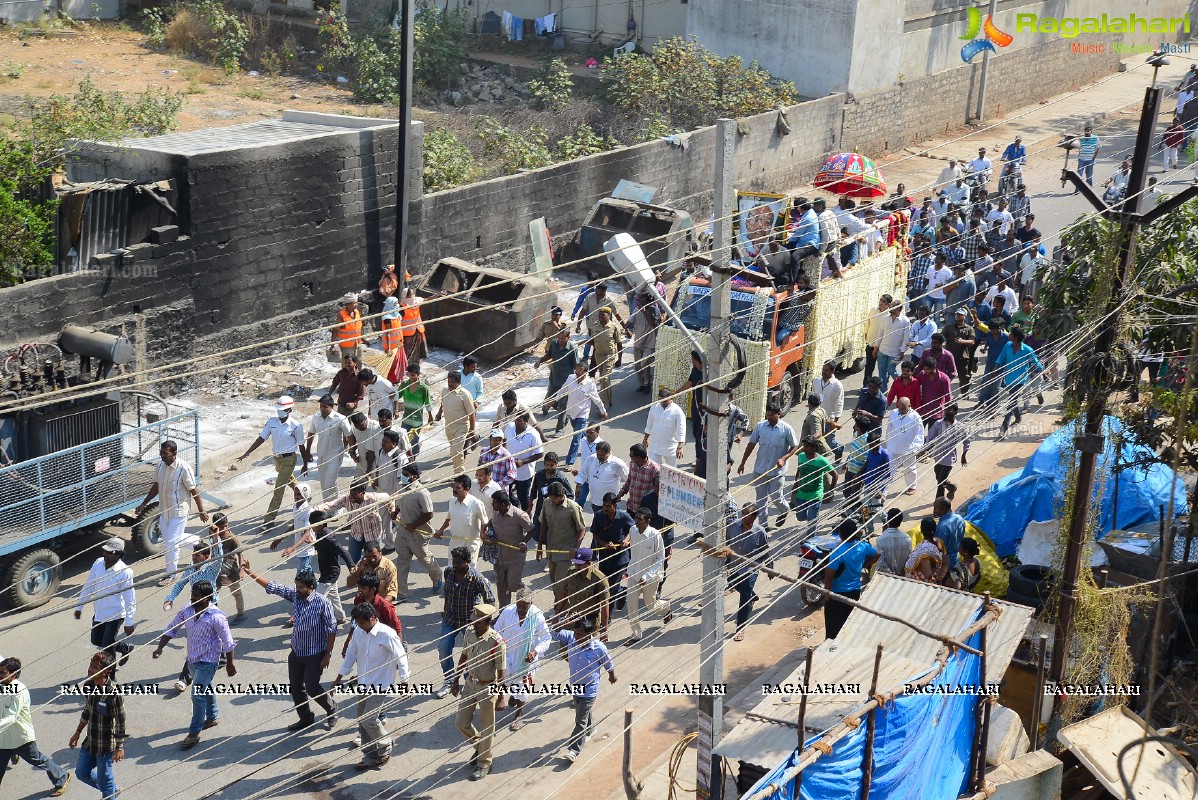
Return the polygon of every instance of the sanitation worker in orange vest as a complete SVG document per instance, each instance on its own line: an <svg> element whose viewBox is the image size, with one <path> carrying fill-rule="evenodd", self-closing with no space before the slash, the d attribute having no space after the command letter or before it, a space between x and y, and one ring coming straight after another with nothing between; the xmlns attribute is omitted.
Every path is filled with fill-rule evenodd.
<svg viewBox="0 0 1198 800"><path fill-rule="evenodd" d="M403 345L403 338L400 303L398 298L392 296L385 299L380 323L381 329L381 348L390 355Z"/></svg>
<svg viewBox="0 0 1198 800"><path fill-rule="evenodd" d="M341 298L342 307L337 316L337 326L332 333L332 339L340 349L340 354L342 361L346 356L361 357L361 350L363 343L363 323L361 313L358 308L357 295L348 293Z"/></svg>
<svg viewBox="0 0 1198 800"><path fill-rule="evenodd" d="M408 364L418 364L428 356L428 348L425 336L425 328L421 317L420 306L422 299L416 295L414 289L407 288L402 302L402 321L404 340L404 347Z"/></svg>

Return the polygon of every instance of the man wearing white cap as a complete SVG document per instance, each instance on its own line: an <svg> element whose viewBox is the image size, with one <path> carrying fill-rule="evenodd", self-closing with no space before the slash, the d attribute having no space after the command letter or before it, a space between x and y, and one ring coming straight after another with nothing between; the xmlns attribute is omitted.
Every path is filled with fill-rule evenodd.
<svg viewBox="0 0 1198 800"><path fill-rule="evenodd" d="M493 693L492 685L502 685L505 679L507 659L506 641L490 626L497 609L489 603L476 603L473 608L471 627L465 632L463 649L459 659L451 689L452 695L461 697L455 721L459 731L475 749L471 764L476 768L470 779L479 781L489 773L492 760L492 743L494 738L497 694ZM476 708L479 712L481 731L475 728L473 721Z"/></svg>
<svg viewBox="0 0 1198 800"><path fill-rule="evenodd" d="M160 447L160 463L156 466L155 479L146 496L134 513L139 517L144 514L155 495L159 497L161 506L159 524L163 540L167 574L158 582L158 586L163 587L173 582L178 563L179 552L185 537L185 527L189 512L189 500L194 500L201 521L207 524L208 518L190 465L178 457L178 444L172 440L165 440Z"/></svg>
<svg viewBox="0 0 1198 800"><path fill-rule="evenodd" d="M124 542L118 538L110 538L101 547L101 557L94 561L79 595L74 614L77 620L81 618L84 605L91 602L93 606L91 644L98 649L113 652L117 649L117 641L123 620L125 637L133 634L136 617L136 599L133 570L123 562Z"/></svg>
<svg viewBox="0 0 1198 800"><path fill-rule="evenodd" d="M507 648L506 675L506 694L510 695L515 709L515 718L509 729L516 732L526 724L521 718L529 688L533 685L537 667L552 641L552 635L542 611L532 602L533 592L529 587L523 587L517 591L514 603L503 608L499 613L495 626L496 632L504 639ZM501 696L496 710L504 709L504 700Z"/></svg>
<svg viewBox="0 0 1198 800"><path fill-rule="evenodd" d="M358 308L357 297L354 293L348 293L340 298L341 308L338 313L336 326L332 329L332 340L340 348L340 356L342 360L347 356L360 357L363 340L363 323L361 313Z"/></svg>
<svg viewBox="0 0 1198 800"><path fill-rule="evenodd" d="M289 395L281 395L276 404L276 417L269 419L256 439L243 455L235 459L239 463L251 454L269 438L271 442L276 474L273 494L264 519L264 527L269 528L275 521L287 488L297 483L294 474L298 453L304 460L302 474L307 474L308 462L303 426L289 417L295 402ZM207 521L206 514L201 513L201 520Z"/></svg>

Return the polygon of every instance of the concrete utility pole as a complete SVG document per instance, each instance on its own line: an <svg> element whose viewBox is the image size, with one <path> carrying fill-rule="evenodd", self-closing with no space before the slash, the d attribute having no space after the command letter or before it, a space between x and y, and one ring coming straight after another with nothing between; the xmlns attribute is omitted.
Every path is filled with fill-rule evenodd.
<svg viewBox="0 0 1198 800"><path fill-rule="evenodd" d="M1115 313L1122 299L1134 264L1135 246L1141 228L1198 196L1198 186L1192 186L1143 214L1137 212L1151 158L1151 147L1162 91L1154 86L1147 89L1137 133L1130 175L1124 201L1109 207L1076 171L1064 170L1063 178L1073 183L1105 219L1120 222L1119 239L1120 263L1118 275L1104 309L1105 319L1083 371L1084 384L1079 387L1080 398L1087 408L1084 431L1075 435L1075 447L1081 454L1072 506L1068 540L1060 586L1060 602L1049 675L1052 681L1064 682L1077 599L1076 594L1098 455L1106 449L1102 427L1107 408L1107 400L1114 378L1112 353L1119 327L1119 315Z"/></svg>
<svg viewBox="0 0 1198 800"><path fill-rule="evenodd" d="M398 285L395 296L402 301L406 285L406 255L410 194L409 190L410 174L410 143L411 133L414 43L414 21L412 0L399 0L401 27L401 47L400 54L401 64L400 91L401 97L397 144L396 207L394 234L394 256L395 272Z"/></svg>
<svg viewBox="0 0 1198 800"><path fill-rule="evenodd" d="M986 91L988 75L988 70L991 53L989 49L983 51L983 56L979 86L979 94L975 117L977 122L983 121L985 108ZM989 4L987 14L987 19L992 20L993 16L996 12L997 0L989 0Z"/></svg>
<svg viewBox="0 0 1198 800"><path fill-rule="evenodd" d="M728 265L732 236L732 215L734 211L734 154L736 135L735 119L719 119L716 124L717 150L714 203L715 211L709 333L705 381L709 389L701 393L707 400L707 467L704 504L703 536L713 547L722 548L726 545L726 499L728 495L728 475L726 451L730 397L725 390L724 352L730 342L731 288ZM704 555L702 567L702 605L700 651L700 682L705 685L723 684L724 602L725 578L721 560ZM723 788L719 760L712 752L723 733L723 698L712 693L699 698L697 764L697 797L720 800Z"/></svg>

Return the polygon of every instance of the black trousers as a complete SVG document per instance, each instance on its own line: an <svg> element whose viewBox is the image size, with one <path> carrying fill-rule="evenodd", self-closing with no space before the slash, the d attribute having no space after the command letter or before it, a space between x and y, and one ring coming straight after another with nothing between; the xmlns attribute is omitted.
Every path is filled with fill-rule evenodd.
<svg viewBox="0 0 1198 800"><path fill-rule="evenodd" d="M621 579L626 571L628 564L626 560L621 560L621 556L627 557L627 550L615 552L599 550L599 554L608 553L612 554L601 558L598 564L599 568L607 579L609 587L609 598L614 611L617 602L625 600L625 589L621 583Z"/></svg>
<svg viewBox="0 0 1198 800"><path fill-rule="evenodd" d="M518 507L523 510L527 507L530 499L530 491L534 479L531 478L523 480L515 480L512 489L511 494Z"/></svg>
<svg viewBox="0 0 1198 800"><path fill-rule="evenodd" d="M937 486L936 493L936 497L939 498L944 495L947 490L947 486L949 483L948 479L952 469L952 465L947 465L935 464L934 471Z"/></svg>
<svg viewBox="0 0 1198 800"><path fill-rule="evenodd" d="M876 352L874 347L866 346L866 352L864 370L862 379L865 384L868 384L869 378L873 375L877 362Z"/></svg>
<svg viewBox="0 0 1198 800"><path fill-rule="evenodd" d="M836 595L832 595L825 605L824 612L826 638L831 639L836 637L844 625L852 609L849 605L839 601ZM854 600L858 600L861 593L859 589L851 592L841 593L841 596Z"/></svg>
<svg viewBox="0 0 1198 800"><path fill-rule="evenodd" d="M309 721L315 718L309 706L309 699L313 700L328 714L334 713L334 707L321 685L320 680L323 671L321 665L323 654L301 657L292 650L288 656L288 666L290 689L295 707L301 720Z"/></svg>

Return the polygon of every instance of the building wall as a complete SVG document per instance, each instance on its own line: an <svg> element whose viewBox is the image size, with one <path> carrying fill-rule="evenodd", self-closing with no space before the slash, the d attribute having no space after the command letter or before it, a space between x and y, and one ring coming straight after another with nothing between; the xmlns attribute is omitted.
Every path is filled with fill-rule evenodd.
<svg viewBox="0 0 1198 800"><path fill-rule="evenodd" d="M601 42L614 46L622 44L630 40L627 24L629 20L629 3L606 0L584 0L580 2L569 2L565 0L504 0L500 2L489 2L454 0L457 5L467 8L481 22L481 15L491 10L498 14L507 11L520 18L538 18L551 13L558 13L558 29L564 31L568 40L576 42L592 41L597 30ZM636 21L637 27L633 37L643 49L650 49L661 39L686 35L688 4L682 0L631 0L632 16Z"/></svg>
<svg viewBox="0 0 1198 800"><path fill-rule="evenodd" d="M746 61L755 59L781 79L793 80L801 95L815 97L838 91L861 96L961 68L962 35L966 32L966 8L986 6L979 0L741 0L735 4L718 0L690 0L687 32L721 55L740 54ZM1095 69L1057 56L1071 52L1069 43L1084 41L1109 44L1117 40L1127 44L1154 45L1163 40L1174 42L1188 38L1186 34L1166 36L1156 33L1103 34L1069 39L1049 33L1017 32L1017 14L1034 14L1038 17L1078 18L1136 14L1138 18L1186 16L1191 0L1127 0L1113 5L1109 0L999 0L994 20L998 28L1014 36L1014 41L991 57L991 65L1030 50L1049 58L1049 70L1037 69L1031 81L1047 97ZM1118 59L1076 54L1075 58L1110 63Z"/></svg>

